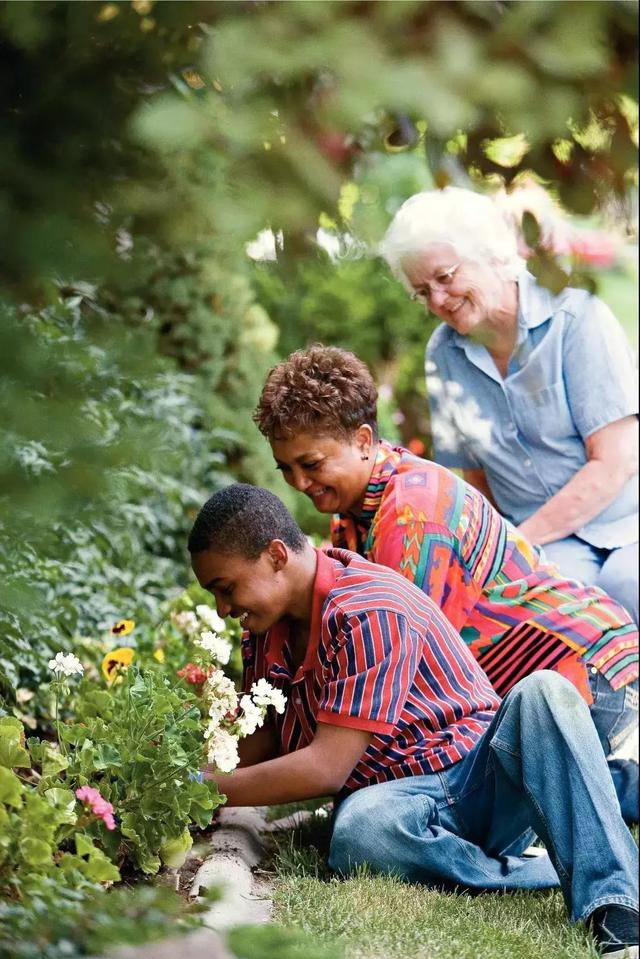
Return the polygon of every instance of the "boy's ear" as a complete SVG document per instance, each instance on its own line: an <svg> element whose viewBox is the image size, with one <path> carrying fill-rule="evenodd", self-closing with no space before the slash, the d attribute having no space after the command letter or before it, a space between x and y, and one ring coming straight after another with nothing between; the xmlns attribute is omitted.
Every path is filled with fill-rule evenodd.
<svg viewBox="0 0 640 959"><path fill-rule="evenodd" d="M273 539L268 545L266 549L274 569L276 572L281 570L287 565L289 557L289 550L285 543L279 539Z"/></svg>

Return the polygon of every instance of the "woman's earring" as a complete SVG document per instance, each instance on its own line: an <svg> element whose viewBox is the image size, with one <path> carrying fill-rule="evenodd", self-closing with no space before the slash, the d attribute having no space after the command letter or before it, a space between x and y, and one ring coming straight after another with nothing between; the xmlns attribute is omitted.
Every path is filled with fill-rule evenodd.
<svg viewBox="0 0 640 959"><path fill-rule="evenodd" d="M361 460L364 461L368 460L369 459L369 455L363 453L361 456Z"/></svg>

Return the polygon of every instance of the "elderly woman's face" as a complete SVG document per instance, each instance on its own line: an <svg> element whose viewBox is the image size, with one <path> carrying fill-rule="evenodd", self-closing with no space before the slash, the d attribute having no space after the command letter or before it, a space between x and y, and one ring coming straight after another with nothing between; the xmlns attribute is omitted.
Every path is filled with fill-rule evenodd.
<svg viewBox="0 0 640 959"><path fill-rule="evenodd" d="M402 267L414 291L415 298L424 303L425 308L462 335L468 334L489 320L502 303L504 284L491 266L462 260L450 244L434 244L422 253L408 256L402 260Z"/></svg>
<svg viewBox="0 0 640 959"><path fill-rule="evenodd" d="M309 497L318 511L322 513L347 513L357 509L364 496L373 464L374 452L370 427L364 426L359 429L351 440L313 433L300 433L289 439L271 440L271 447L276 464L288 484Z"/></svg>

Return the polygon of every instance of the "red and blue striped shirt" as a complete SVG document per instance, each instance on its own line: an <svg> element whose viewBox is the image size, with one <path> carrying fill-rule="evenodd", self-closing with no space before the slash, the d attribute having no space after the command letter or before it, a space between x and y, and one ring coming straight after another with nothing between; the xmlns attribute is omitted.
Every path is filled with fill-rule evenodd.
<svg viewBox="0 0 640 959"><path fill-rule="evenodd" d="M427 595L396 572L370 562L349 551L333 548L318 552L309 642L303 664L293 672L287 620L282 620L263 635L245 634L243 639L244 691L260 678L266 679L288 696L284 714L275 716L282 754L310 745L318 722L349 726L373 733L372 741L348 778L342 794L383 781L442 770L465 757L485 731L500 702L486 676L438 606Z"/></svg>

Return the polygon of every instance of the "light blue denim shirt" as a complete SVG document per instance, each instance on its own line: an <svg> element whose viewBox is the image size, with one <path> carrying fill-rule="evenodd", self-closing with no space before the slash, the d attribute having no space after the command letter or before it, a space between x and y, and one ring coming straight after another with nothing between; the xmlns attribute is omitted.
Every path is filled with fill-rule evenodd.
<svg viewBox="0 0 640 959"><path fill-rule="evenodd" d="M595 431L623 417L638 413L637 377L632 351L618 322L604 302L583 290L567 288L556 296L538 284L530 273L519 276L518 338L506 379L502 379L486 347L443 324L435 330L426 349L426 374L436 461L451 468L483 469L499 511L518 526L567 483L587 461L584 442ZM638 541L638 482L636 476L625 485L615 501L575 534L593 546L611 549Z"/></svg>

